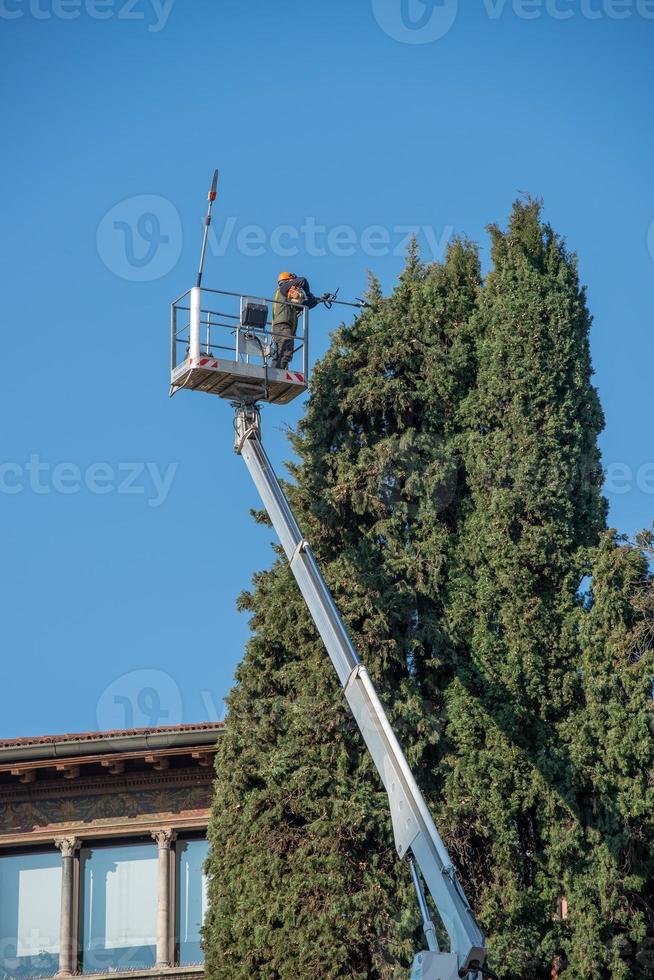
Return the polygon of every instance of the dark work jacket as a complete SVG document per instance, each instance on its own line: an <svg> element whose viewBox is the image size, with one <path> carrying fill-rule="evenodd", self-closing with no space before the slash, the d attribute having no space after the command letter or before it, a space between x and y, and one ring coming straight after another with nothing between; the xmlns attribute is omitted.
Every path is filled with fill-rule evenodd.
<svg viewBox="0 0 654 980"><path fill-rule="evenodd" d="M296 277L279 283L273 302L273 327L278 324L286 324L291 325L294 335L297 329L300 310L304 307L311 309L317 305L318 300L311 292L308 280L304 277ZM301 306L284 300L292 286L302 289L306 296L306 302Z"/></svg>

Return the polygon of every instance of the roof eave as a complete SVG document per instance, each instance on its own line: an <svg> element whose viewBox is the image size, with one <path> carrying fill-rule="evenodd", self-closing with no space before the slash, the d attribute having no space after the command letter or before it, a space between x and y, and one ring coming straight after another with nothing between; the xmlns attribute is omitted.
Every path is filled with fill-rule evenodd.
<svg viewBox="0 0 654 980"><path fill-rule="evenodd" d="M143 734L118 733L110 738L105 737L57 740L42 744L33 743L0 748L0 763L24 761L77 756L121 753L133 751L178 748L215 744L223 729L219 726L210 729L204 728L183 731L165 730Z"/></svg>

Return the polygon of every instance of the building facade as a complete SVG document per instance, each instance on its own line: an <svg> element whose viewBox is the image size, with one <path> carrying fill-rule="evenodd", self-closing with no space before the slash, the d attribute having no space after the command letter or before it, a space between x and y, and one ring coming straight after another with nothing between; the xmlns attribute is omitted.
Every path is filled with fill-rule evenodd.
<svg viewBox="0 0 654 980"><path fill-rule="evenodd" d="M216 746L223 724L206 724L13 740L0 743L0 978L86 975L137 976L177 978L203 975L200 930L206 907L206 884L202 867L207 853L206 835L212 791Z"/></svg>

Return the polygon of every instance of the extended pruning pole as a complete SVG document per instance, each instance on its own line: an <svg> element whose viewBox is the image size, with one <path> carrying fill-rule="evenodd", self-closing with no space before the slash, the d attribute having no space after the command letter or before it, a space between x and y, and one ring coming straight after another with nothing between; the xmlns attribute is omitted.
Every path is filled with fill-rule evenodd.
<svg viewBox="0 0 654 980"><path fill-rule="evenodd" d="M197 288L201 286L204 268L209 229L211 222L213 205L217 195L217 187L219 171L215 169L208 197L208 208L204 224L204 230L199 269L196 284Z"/></svg>
<svg viewBox="0 0 654 980"><path fill-rule="evenodd" d="M255 404L235 403L236 452L244 459L286 554L292 571L341 683L343 691L388 794L396 848L400 858L408 857L424 923L424 929L429 949L416 955L412 973L413 980L455 980L460 977L492 974L485 969L485 940L459 883L452 863L366 669L359 659L308 543L303 537L292 510L262 445L259 410ZM450 940L450 953L440 952L422 883L431 895Z"/></svg>
<svg viewBox="0 0 654 980"><path fill-rule="evenodd" d="M369 308L371 305L366 301L362 299L358 299L354 302L339 300L335 299L329 301L330 305L341 305L361 309Z"/></svg>
<svg viewBox="0 0 654 980"><path fill-rule="evenodd" d="M339 300L338 298L339 288L334 292L326 295L321 301L329 310L334 305L340 305L360 309L370 308L372 305L365 300L357 297L354 301L349 301Z"/></svg>

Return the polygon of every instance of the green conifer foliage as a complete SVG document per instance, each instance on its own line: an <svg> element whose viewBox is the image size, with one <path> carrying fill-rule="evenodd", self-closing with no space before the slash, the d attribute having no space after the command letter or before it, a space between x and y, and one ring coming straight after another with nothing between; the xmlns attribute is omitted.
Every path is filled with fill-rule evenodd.
<svg viewBox="0 0 654 980"><path fill-rule="evenodd" d="M564 731L575 773L573 785L578 822L568 833L577 839L566 847L570 856L564 877L562 894L567 898L568 916L562 947L570 974L583 980L604 976L617 980L654 976L654 704L651 697L654 674L654 586L647 562L653 557L652 534L642 534L635 546L609 531L588 557L592 587L587 606L580 616L581 655L579 676L581 693L579 709L568 719Z"/></svg>
<svg viewBox="0 0 654 980"><path fill-rule="evenodd" d="M440 821L467 888L489 933L493 962L504 978L547 977L559 940L556 907L563 855L553 850L569 812L564 799L570 770L555 727L572 707L577 646L574 628L583 547L594 543L605 521L597 438L604 422L591 378L588 313L575 262L560 239L541 220L537 201L515 204L507 232L491 227L493 268L486 281L477 317L479 338L477 383L460 412L464 427L462 446L469 489L458 547L451 564L446 621L454 652L455 677L447 692L447 735L450 748L445 760Z"/></svg>
<svg viewBox="0 0 654 980"><path fill-rule="evenodd" d="M291 440L296 454L288 494L363 660L367 664L463 879L464 887L489 934L491 961L504 980L545 980L551 976L632 980L654 974L652 659L654 592L646 558L653 539L645 535L634 548L607 531L597 439L604 423L593 381L589 347L590 318L574 255L542 219L539 203L517 202L506 231L491 227L493 268L482 288L476 247L457 240L441 265L423 266L414 242L397 287L387 299L373 278L367 295L373 307L334 333L329 351L315 370L305 418ZM205 929L208 978L400 978L421 935L410 880L395 856L387 800L285 560L277 548L277 560L239 601L251 617L252 635L228 702L228 726L219 748L208 867L210 907ZM584 575L593 581L589 597L579 593Z"/></svg>
<svg viewBox="0 0 654 980"><path fill-rule="evenodd" d="M255 577L253 591L241 598L241 606L252 613L252 635L228 702L228 724L218 752L216 792L210 829L210 909L205 929L209 978L391 978L410 963L418 921L409 875L396 859L386 795L367 755L284 558ZM368 296L374 307L335 332L329 352L314 372L307 414L292 442L300 461L291 467L294 485L288 489L304 532L309 538L360 654L374 678L412 764L424 772L440 738L440 716L423 703L422 678L432 669L442 643L439 596L464 485L451 447L453 418L474 377L474 340L469 321L481 286L477 252L470 244L456 242L442 266L424 268L413 245L395 293L386 300L373 280Z"/></svg>

